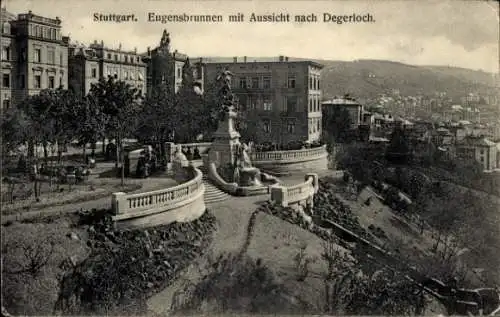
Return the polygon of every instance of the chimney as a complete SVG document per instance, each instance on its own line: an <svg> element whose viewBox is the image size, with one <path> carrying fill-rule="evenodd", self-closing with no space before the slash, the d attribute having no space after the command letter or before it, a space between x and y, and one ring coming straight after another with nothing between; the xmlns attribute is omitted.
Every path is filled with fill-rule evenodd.
<svg viewBox="0 0 500 317"><path fill-rule="evenodd" d="M98 44L97 41L98 40L94 40L94 44Z"/></svg>
<svg viewBox="0 0 500 317"><path fill-rule="evenodd" d="M284 56L280 55L279 58L279 62L283 62L284 60Z"/></svg>
<svg viewBox="0 0 500 317"><path fill-rule="evenodd" d="M147 48L147 55L149 56L151 52L150 49L149 45Z"/></svg>
<svg viewBox="0 0 500 317"><path fill-rule="evenodd" d="M285 57L285 61L288 62L289 61L289 57Z"/></svg>
<svg viewBox="0 0 500 317"><path fill-rule="evenodd" d="M238 59L237 57L233 57L233 62L236 63L237 63Z"/></svg>
<svg viewBox="0 0 500 317"><path fill-rule="evenodd" d="M247 61L247 56L244 56L244 63L248 62Z"/></svg>
<svg viewBox="0 0 500 317"><path fill-rule="evenodd" d="M102 39L101 42L101 47L104 47L104 43Z"/></svg>

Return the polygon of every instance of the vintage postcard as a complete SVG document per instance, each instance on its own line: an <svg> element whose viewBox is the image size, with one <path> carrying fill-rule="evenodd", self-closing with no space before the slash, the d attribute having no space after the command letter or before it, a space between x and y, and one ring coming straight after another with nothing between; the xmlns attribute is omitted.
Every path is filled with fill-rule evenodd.
<svg viewBox="0 0 500 317"><path fill-rule="evenodd" d="M79 315L107 316L232 315L261 315L500 316L500 132L499 5L497 1L185 0L2 0L0 21L1 73L0 111L1 149L1 282L2 316Z"/></svg>

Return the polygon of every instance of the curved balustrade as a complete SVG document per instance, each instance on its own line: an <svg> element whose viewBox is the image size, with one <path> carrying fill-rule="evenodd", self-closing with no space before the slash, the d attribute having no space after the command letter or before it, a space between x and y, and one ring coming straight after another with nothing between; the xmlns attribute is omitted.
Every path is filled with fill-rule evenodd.
<svg viewBox="0 0 500 317"><path fill-rule="evenodd" d="M127 227L132 226L139 226L164 224L175 221L185 221L192 220L200 216L205 211L205 206L203 201L204 187L202 177L202 173L199 169L192 167L187 167L194 177L190 181L170 188L137 194L113 193L112 198L112 208L115 215L112 219L116 222L127 221L129 222L134 219L141 219L136 223L128 224ZM142 219L148 216L154 216L162 213L172 213L171 215L165 216L155 219Z"/></svg>
<svg viewBox="0 0 500 317"><path fill-rule="evenodd" d="M252 162L283 161L289 163L300 161L312 160L320 158L327 156L326 145L320 147L295 150L274 151L258 152L252 152L250 155Z"/></svg>
<svg viewBox="0 0 500 317"><path fill-rule="evenodd" d="M271 186L271 195L270 199L284 207L307 200L313 198L314 194L317 192L319 187L318 182L318 175L314 173L310 173L305 176L305 182L291 186Z"/></svg>

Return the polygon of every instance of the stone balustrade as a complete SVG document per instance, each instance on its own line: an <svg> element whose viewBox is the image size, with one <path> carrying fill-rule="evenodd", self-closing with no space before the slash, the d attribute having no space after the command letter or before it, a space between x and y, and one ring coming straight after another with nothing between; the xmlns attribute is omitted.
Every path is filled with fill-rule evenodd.
<svg viewBox="0 0 500 317"><path fill-rule="evenodd" d="M303 161L312 160L325 157L327 155L326 150L326 145L314 148L310 148L295 150L272 151L258 152L252 152L250 156L253 163L261 162L265 162L269 161L276 162L283 161L288 163L299 162Z"/></svg>
<svg viewBox="0 0 500 317"><path fill-rule="evenodd" d="M194 220L203 214L205 210L204 198L204 187L202 179L202 171L192 166L186 167L186 169L192 175L191 179L185 183L169 188L149 192L133 194L127 194L122 192L112 193L112 209L114 214L113 219L118 228L144 227L171 223L175 221L181 222Z"/></svg>
<svg viewBox="0 0 500 317"><path fill-rule="evenodd" d="M305 181L306 182L291 186L271 186L271 195L270 200L284 207L287 207L292 204L297 204L312 199L314 195L319 189L319 182L318 184L319 176L315 173L308 173L305 177Z"/></svg>

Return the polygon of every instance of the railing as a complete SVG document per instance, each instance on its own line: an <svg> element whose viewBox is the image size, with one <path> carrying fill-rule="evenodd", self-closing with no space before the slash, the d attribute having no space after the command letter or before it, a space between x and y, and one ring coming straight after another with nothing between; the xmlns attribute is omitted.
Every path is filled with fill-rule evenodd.
<svg viewBox="0 0 500 317"><path fill-rule="evenodd" d="M260 152L252 152L250 155L252 162L273 161L297 161L313 159L322 157L327 154L326 149L326 145L322 145L324 146L313 148L304 149L296 150L272 151Z"/></svg>
<svg viewBox="0 0 500 317"><path fill-rule="evenodd" d="M288 205L311 199L318 190L319 186L318 181L318 175L314 173L310 173L305 175L305 182L296 185L290 186L271 186L271 195L270 199L284 207L287 207Z"/></svg>
<svg viewBox="0 0 500 317"><path fill-rule="evenodd" d="M160 212L169 208L199 195L204 189L202 181L202 172L196 168L190 167L194 175L193 179L185 183L170 188L143 193L132 194L128 195L121 192L117 193L113 193L112 200L112 207L115 215L120 215L139 212L154 211Z"/></svg>

